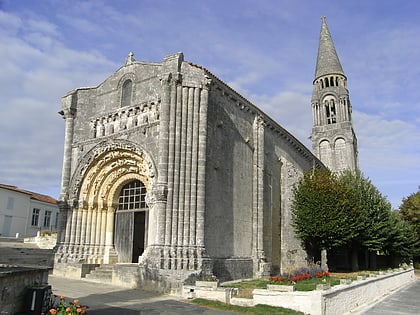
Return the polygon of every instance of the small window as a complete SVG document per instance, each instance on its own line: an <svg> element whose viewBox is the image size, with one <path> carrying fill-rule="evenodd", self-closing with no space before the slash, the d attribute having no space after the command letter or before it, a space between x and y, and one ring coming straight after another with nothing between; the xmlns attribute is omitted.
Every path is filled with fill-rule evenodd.
<svg viewBox="0 0 420 315"><path fill-rule="evenodd" d="M121 107L127 106L131 105L132 91L132 81L133 80L129 79L125 81L122 86L121 101Z"/></svg>
<svg viewBox="0 0 420 315"><path fill-rule="evenodd" d="M13 210L14 206L14 198L9 196L7 200L7 205L6 209L9 210Z"/></svg>
<svg viewBox="0 0 420 315"><path fill-rule="evenodd" d="M33 209L31 225L34 226L38 226L39 220L40 209L35 208Z"/></svg>
<svg viewBox="0 0 420 315"><path fill-rule="evenodd" d="M46 210L45 213L43 225L44 228L49 228L50 226L51 221L51 217L52 211Z"/></svg>

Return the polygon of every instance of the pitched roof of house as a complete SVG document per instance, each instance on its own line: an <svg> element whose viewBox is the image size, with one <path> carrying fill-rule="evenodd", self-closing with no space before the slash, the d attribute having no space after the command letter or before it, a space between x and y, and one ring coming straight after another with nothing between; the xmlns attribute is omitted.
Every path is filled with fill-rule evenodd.
<svg viewBox="0 0 420 315"><path fill-rule="evenodd" d="M2 188L6 189L25 194L29 195L31 199L39 201L48 203L53 204L55 205L57 202L57 200L49 196L30 191L22 189L16 186L4 184L0 184L0 188Z"/></svg>

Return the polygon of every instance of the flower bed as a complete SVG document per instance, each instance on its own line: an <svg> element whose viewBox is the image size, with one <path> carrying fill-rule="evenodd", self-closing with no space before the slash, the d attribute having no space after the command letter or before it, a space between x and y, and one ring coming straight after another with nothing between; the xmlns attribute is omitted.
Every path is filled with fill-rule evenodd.
<svg viewBox="0 0 420 315"><path fill-rule="evenodd" d="M86 305L83 305L79 304L79 300L75 300L67 302L64 296L60 296L59 299L58 305L54 306L48 311L47 315L72 315L87 314L87 309L90 308Z"/></svg>

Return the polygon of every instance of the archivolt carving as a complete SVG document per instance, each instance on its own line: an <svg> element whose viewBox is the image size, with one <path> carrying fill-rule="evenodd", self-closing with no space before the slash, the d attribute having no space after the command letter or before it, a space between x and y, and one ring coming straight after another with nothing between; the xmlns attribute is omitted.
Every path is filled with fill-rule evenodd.
<svg viewBox="0 0 420 315"><path fill-rule="evenodd" d="M155 175L155 169L154 164L149 156L143 151L129 143L121 143L113 143L103 144L91 151L82 161L75 174L77 180L73 180L71 199L79 202L79 207L93 207L97 205L100 207L110 206L116 203L116 191L129 181L135 179L141 180L149 192L153 184Z"/></svg>

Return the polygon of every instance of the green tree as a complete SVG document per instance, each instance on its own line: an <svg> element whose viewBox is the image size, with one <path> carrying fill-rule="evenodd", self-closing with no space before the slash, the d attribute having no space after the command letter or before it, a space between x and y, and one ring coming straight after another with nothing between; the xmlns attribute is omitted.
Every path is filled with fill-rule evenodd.
<svg viewBox="0 0 420 315"><path fill-rule="evenodd" d="M409 262L414 256L419 255L419 250L420 242L418 238L412 225L408 222L402 219L398 213L394 211L391 214L390 220L390 224L392 228L389 233L387 243L384 249L386 254L393 256L396 260L401 261Z"/></svg>
<svg viewBox="0 0 420 315"><path fill-rule="evenodd" d="M418 238L420 239L420 191L418 191L405 198L403 198L402 203L399 208L399 212L404 220L410 223L414 228L416 232Z"/></svg>
<svg viewBox="0 0 420 315"><path fill-rule="evenodd" d="M420 262L420 191L418 191L405 198L403 198L402 203L399 208L399 213L402 219L410 225L415 235L416 240L412 249L415 261Z"/></svg>
<svg viewBox="0 0 420 315"><path fill-rule="evenodd" d="M377 267L374 259L375 255L372 256L372 252L382 251L387 243L389 234L392 227L390 223L391 209L391 205L372 183L369 179L364 177L360 171L345 171L340 175L339 180L340 184L344 186L347 193L345 197L351 206L351 209L357 217L359 230L356 237L351 241L352 257L352 270L358 270L358 257L360 251L364 251L365 265L368 266Z"/></svg>
<svg viewBox="0 0 420 315"><path fill-rule="evenodd" d="M292 205L292 213L293 219L292 224L295 229L297 235L308 249L312 251L326 250L336 248L347 245L350 241L357 237L359 230L357 216L355 216L346 197L346 191L344 186L339 184L337 176L329 171L318 170L314 170L305 174L294 189L294 199Z"/></svg>

